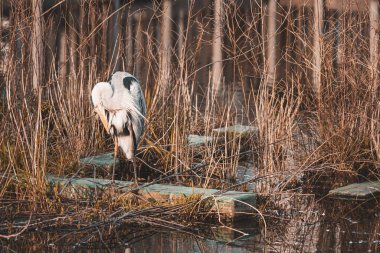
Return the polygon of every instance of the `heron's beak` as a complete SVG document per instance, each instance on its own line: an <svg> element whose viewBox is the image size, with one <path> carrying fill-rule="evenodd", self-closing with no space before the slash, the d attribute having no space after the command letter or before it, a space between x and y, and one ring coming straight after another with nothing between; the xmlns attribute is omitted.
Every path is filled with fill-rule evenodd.
<svg viewBox="0 0 380 253"><path fill-rule="evenodd" d="M98 114L101 120L101 121L107 132L107 133L109 132L109 128L108 124L104 110L101 109L97 107L94 110L94 112Z"/></svg>

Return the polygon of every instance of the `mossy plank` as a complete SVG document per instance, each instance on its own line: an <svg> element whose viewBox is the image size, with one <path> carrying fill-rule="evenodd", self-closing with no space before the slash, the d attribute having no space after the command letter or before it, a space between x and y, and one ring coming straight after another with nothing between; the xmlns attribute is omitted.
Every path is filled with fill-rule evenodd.
<svg viewBox="0 0 380 253"><path fill-rule="evenodd" d="M80 164L88 166L88 165L96 167L101 167L112 168L114 163L114 158L113 153L106 153L100 155L87 157L83 158L80 159ZM114 165L119 166L120 162L118 158L116 158L116 164Z"/></svg>
<svg viewBox="0 0 380 253"><path fill-rule="evenodd" d="M380 182L364 182L362 183L356 183L352 184L332 190L329 193L331 198L348 199L367 199L376 197L380 195Z"/></svg>
<svg viewBox="0 0 380 253"><path fill-rule="evenodd" d="M154 184L144 187L142 186L138 193L147 198L153 198L158 201L175 201L176 199L190 196L194 194L201 195L203 199L210 199L213 204L212 211L216 213L220 213L222 217L230 218L245 217L256 212L253 208L256 203L256 197L254 193L234 191L229 191L219 194L219 190L191 187L162 184ZM94 192L96 191L100 192L110 190L112 186L112 181L107 179L87 178L63 178L51 175L50 174L47 178L48 183L53 187L58 187L58 191L68 198L89 198L94 197ZM133 182L115 180L114 189L122 193L130 190L133 185Z"/></svg>
<svg viewBox="0 0 380 253"><path fill-rule="evenodd" d="M247 134L256 133L258 132L258 128L253 126L249 126L237 124L232 126L226 127L217 128L212 130L214 133L221 134L226 134L224 133L233 134L243 135Z"/></svg>
<svg viewBox="0 0 380 253"><path fill-rule="evenodd" d="M188 139L188 142L189 146L199 146L204 145L210 142L214 141L218 141L220 139L214 136L210 136L194 135L189 135L187 139Z"/></svg>

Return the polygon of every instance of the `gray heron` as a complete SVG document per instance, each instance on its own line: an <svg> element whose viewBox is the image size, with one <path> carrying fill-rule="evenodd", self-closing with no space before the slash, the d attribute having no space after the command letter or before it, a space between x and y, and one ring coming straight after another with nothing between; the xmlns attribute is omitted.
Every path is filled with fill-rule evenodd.
<svg viewBox="0 0 380 253"><path fill-rule="evenodd" d="M146 112L146 105L144 96L139 82L132 74L125 72L115 72L112 76L110 82L100 82L95 85L92 90L91 97L95 112L99 115L101 121L106 130L113 138L115 143L114 154L114 163L117 156L118 147L120 147L129 161L132 161L134 170L135 184L138 185L137 175L137 171L135 155L144 127L144 123ZM112 179L114 182L115 164L114 165Z"/></svg>

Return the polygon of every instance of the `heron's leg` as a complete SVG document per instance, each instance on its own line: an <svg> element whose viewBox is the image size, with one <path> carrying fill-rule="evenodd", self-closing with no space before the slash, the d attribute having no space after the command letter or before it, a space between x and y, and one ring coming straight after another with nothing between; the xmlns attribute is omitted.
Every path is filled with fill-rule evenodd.
<svg viewBox="0 0 380 253"><path fill-rule="evenodd" d="M137 169L136 158L134 157L133 156L132 160L134 171L134 181L136 188L138 185Z"/></svg>
<svg viewBox="0 0 380 253"><path fill-rule="evenodd" d="M114 151L114 158L113 165L112 180L112 184L114 184L114 180L115 172L116 162L118 150L118 141L117 137L115 137L114 144L115 144Z"/></svg>

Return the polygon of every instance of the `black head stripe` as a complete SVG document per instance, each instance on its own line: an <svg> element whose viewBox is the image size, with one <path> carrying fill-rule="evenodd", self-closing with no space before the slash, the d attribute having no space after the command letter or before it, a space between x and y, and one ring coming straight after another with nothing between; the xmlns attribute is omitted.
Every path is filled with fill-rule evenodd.
<svg viewBox="0 0 380 253"><path fill-rule="evenodd" d="M130 88L132 81L136 81L137 82L136 78L129 76L130 77L125 77L123 80L124 87L129 90L130 90Z"/></svg>

